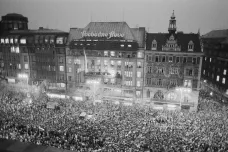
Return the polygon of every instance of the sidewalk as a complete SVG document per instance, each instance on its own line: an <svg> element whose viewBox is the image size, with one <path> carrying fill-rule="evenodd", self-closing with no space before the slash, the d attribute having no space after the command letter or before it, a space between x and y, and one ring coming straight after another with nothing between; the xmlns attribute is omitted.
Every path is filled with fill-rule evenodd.
<svg viewBox="0 0 228 152"><path fill-rule="evenodd" d="M36 145L32 143L25 143L13 140L9 140L0 138L0 152L76 152L74 151L59 149L54 147L40 146Z"/></svg>

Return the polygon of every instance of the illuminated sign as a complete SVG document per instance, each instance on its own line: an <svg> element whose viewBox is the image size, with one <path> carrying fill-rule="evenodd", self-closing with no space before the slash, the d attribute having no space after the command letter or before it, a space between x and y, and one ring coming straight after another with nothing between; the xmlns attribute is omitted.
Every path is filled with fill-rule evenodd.
<svg viewBox="0 0 228 152"><path fill-rule="evenodd" d="M106 37L107 39L114 38L123 38L124 36L124 34L120 33L116 33L115 31L111 31L110 33L94 32L86 33L88 32L85 31L81 32L82 36L83 37Z"/></svg>

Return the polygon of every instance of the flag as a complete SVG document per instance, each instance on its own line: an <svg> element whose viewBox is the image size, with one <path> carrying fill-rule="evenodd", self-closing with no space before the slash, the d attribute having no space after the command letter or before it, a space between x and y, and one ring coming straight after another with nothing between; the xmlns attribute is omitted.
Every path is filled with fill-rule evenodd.
<svg viewBox="0 0 228 152"><path fill-rule="evenodd" d="M87 66L87 57L85 52L85 48L83 48L84 54L84 63L85 73L89 72L88 71Z"/></svg>

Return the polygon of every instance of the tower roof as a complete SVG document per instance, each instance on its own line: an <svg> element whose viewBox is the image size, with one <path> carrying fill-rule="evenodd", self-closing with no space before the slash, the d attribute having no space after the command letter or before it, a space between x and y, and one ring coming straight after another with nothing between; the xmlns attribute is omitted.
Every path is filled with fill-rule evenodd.
<svg viewBox="0 0 228 152"><path fill-rule="evenodd" d="M4 16L8 16L13 17L11 16L16 17L25 17L23 15L15 13L9 13L6 15Z"/></svg>
<svg viewBox="0 0 228 152"><path fill-rule="evenodd" d="M174 10L173 11L171 18L171 19L175 19Z"/></svg>

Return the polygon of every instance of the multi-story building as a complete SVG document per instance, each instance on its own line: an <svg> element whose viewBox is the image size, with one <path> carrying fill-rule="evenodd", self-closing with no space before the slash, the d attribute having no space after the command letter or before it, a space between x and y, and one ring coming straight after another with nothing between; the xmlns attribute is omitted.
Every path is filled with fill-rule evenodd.
<svg viewBox="0 0 228 152"><path fill-rule="evenodd" d="M202 58L203 54L201 51L200 38L199 34L194 34L192 33L186 34L182 32L176 32L176 21L174 11L169 22L168 33L147 33L146 40L144 75L145 79L144 80L145 86L143 90L143 98L152 101L160 100L170 102L170 101L188 103L192 102L198 104L198 91L200 87L201 68L202 62Z"/></svg>
<svg viewBox="0 0 228 152"><path fill-rule="evenodd" d="M22 81L26 79L30 84L36 84L46 80L50 83L50 88L59 88L66 89L66 80L65 82L66 74L66 70L65 59L66 61L65 48L66 42L68 35L68 33L62 31L50 29L45 29L41 27L37 30L28 30L27 25L23 25L24 29L18 28L20 29L14 28L8 31L7 30L2 34L0 35L1 45L0 43L1 61L1 75L6 78L11 82ZM18 25L20 22L20 16L19 14ZM16 25L16 18L13 25ZM18 16L16 14L15 18ZM5 29L10 29L9 27ZM8 26L11 24L7 24Z"/></svg>
<svg viewBox="0 0 228 152"><path fill-rule="evenodd" d="M217 96L218 99L223 102L227 102L228 100L228 81L227 83L228 77L228 72L227 74L228 66L228 51L227 53L228 47L228 31L227 29L225 30L214 30L206 34L201 37L203 44L204 57L203 61L202 70L202 87L205 89L209 89L207 90L211 92L211 95Z"/></svg>
<svg viewBox="0 0 228 152"><path fill-rule="evenodd" d="M143 72L144 50L145 32L145 28L141 27L137 28L130 28L126 22L91 22L84 28L71 28L69 32L67 54L67 78L68 88L82 87L96 91L95 94L99 94L103 97L109 98L116 97L120 98L129 97L130 99L142 97L143 83ZM99 83L96 84L91 84L94 79ZM91 95L91 92L87 93Z"/></svg>

